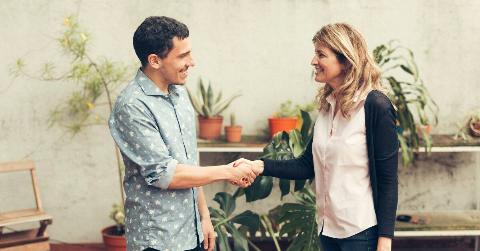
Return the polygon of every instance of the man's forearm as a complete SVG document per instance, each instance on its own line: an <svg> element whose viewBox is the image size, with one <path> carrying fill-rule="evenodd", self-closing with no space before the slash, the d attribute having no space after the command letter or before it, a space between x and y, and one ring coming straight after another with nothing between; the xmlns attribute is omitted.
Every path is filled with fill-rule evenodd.
<svg viewBox="0 0 480 251"><path fill-rule="evenodd" d="M177 164L174 175L172 180L168 188L171 189L183 189L187 188L198 187L219 181L232 179L233 175L231 171L229 166L225 165L217 166L211 166L201 167L189 165L181 164Z"/></svg>
<svg viewBox="0 0 480 251"><path fill-rule="evenodd" d="M198 204L199 212L201 220L210 219L210 213L208 209L208 205L207 205L205 196L203 191L203 187L199 187L198 192Z"/></svg>

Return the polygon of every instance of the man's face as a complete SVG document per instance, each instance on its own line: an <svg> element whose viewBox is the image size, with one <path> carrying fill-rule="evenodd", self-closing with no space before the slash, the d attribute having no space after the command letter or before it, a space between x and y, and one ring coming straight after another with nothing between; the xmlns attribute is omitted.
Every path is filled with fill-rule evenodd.
<svg viewBox="0 0 480 251"><path fill-rule="evenodd" d="M188 73L189 68L195 65L191 53L191 49L190 42L188 37L182 40L181 40L174 36L173 41L173 48L164 59L160 59L161 63L159 70L160 73L167 83L181 85L185 84Z"/></svg>

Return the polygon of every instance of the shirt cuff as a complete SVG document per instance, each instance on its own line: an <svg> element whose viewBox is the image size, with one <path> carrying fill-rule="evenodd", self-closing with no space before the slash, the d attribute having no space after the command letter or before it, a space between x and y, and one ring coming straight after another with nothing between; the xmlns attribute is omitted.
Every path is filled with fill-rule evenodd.
<svg viewBox="0 0 480 251"><path fill-rule="evenodd" d="M161 172L159 175L159 179L151 184L162 189L168 189L169 186L173 178L176 168L177 164L178 166L178 161L174 159L172 159L167 163L166 168L158 167L157 166L157 171ZM158 170L158 168L160 168L163 170Z"/></svg>

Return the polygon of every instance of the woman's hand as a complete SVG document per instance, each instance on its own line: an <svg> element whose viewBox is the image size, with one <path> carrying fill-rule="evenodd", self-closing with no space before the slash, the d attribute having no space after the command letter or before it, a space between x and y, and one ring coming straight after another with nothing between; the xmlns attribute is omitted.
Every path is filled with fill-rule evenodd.
<svg viewBox="0 0 480 251"><path fill-rule="evenodd" d="M252 166L252 170L257 176L262 174L264 169L264 162L260 160L256 160L252 161L247 159L241 158L234 162L233 166L235 167L243 163L246 163Z"/></svg>
<svg viewBox="0 0 480 251"><path fill-rule="evenodd" d="M392 243L392 239L387 237L380 237L378 238L377 251L391 251Z"/></svg>

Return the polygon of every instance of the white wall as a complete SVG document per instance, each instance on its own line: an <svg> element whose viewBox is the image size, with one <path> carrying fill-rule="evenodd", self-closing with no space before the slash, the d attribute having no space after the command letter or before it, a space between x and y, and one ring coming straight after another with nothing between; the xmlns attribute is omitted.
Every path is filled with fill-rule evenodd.
<svg viewBox="0 0 480 251"><path fill-rule="evenodd" d="M112 142L106 127L89 128L74 138L63 136L64 131L57 127L48 129L46 121L49 111L65 100L75 87L73 83L47 83L23 78L13 81L8 70L18 57L23 57L33 72L40 63L50 60L60 64L68 63L59 50L54 39L62 30L63 17L77 13L81 25L91 33L92 40L89 48L94 56L102 56L132 64L136 63L131 41L133 32L145 17L152 15L167 15L178 19L189 25L196 66L187 85L194 86L199 75L209 79L226 94L243 93L242 97L233 103L227 114L232 111L236 113L238 122L244 126L246 133L254 134L266 126L266 119L283 102L288 99L301 104L312 100L318 86L310 80L311 69L309 65L313 51L311 37L323 24L340 21L351 23L363 33L371 49L377 45L392 39L398 39L415 52L423 78L433 97L440 106L440 123L433 133L453 133L457 122L472 108L478 107L478 75L480 48L480 1L394 0L373 1L285 0L248 0L144 1L122 0L113 1L1 0L0 5L0 57L2 61L0 69L0 162L28 158L36 161L45 210L54 216L54 223L50 229L51 236L55 239L74 242L100 241L99 229L110 223L107 215L111 206L119 197ZM16 176L0 177L0 211L29 205L23 199L29 190L28 181ZM212 198L215 189L209 189L208 198Z"/></svg>

